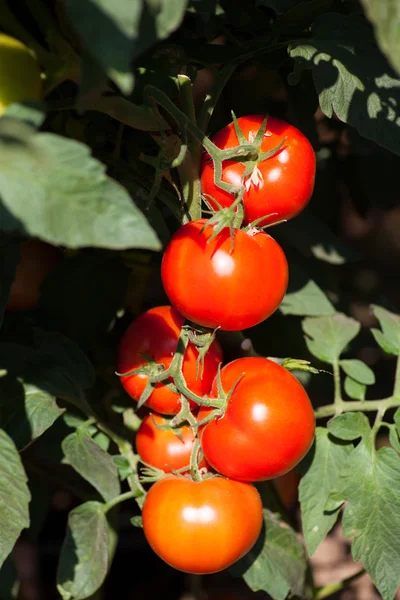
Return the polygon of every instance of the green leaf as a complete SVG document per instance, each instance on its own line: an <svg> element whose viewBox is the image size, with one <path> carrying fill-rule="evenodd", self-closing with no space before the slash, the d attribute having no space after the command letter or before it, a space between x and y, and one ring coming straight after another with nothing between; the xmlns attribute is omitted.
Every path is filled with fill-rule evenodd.
<svg viewBox="0 0 400 600"><path fill-rule="evenodd" d="M360 324L354 319L350 318L341 313L337 313L332 316L326 317L317 317L313 318L309 317L303 320L302 325L303 330L306 335L306 343L309 350L313 355L322 361L332 364L336 361L352 339L356 337L360 329Z"/></svg>
<svg viewBox="0 0 400 600"><path fill-rule="evenodd" d="M333 113L341 120L354 126L362 136L372 140L396 154L400 154L399 129L396 108L400 103L400 81L376 45L372 29L368 22L359 15L347 16L329 12L317 19L313 25L311 37L290 45L288 50L291 57L295 59L295 71L289 78L289 82L294 84L298 81L302 71L306 69L311 69L322 112L331 119Z"/></svg>
<svg viewBox="0 0 400 600"><path fill-rule="evenodd" d="M90 347L97 338L106 333L117 312L124 304L124 300L127 288L129 271L124 266L119 255L111 254L97 251L80 252L78 256L68 257L51 272L41 289L40 307L45 311L52 324L52 328L62 332L70 338L76 341L83 347Z"/></svg>
<svg viewBox="0 0 400 600"><path fill-rule="evenodd" d="M285 600L289 592L293 595L303 596L305 583L305 575L307 563L303 546L295 531L285 522L281 519L279 514L275 514L264 509L264 526L259 539L249 553L229 569L236 576L241 575L252 591L264 590L275 600Z"/></svg>
<svg viewBox="0 0 400 600"><path fill-rule="evenodd" d="M400 408L397 408L397 409L395 412L393 419L395 426L400 437Z"/></svg>
<svg viewBox="0 0 400 600"><path fill-rule="evenodd" d="M324 539L335 523L338 517L338 507L328 512L325 507L330 494L338 487L338 482L341 474L345 468L348 457L354 445L346 443L334 438L325 428L317 427L315 445L301 465L301 469L304 473L299 488L303 534L310 556L312 556L319 545Z"/></svg>
<svg viewBox="0 0 400 600"><path fill-rule="evenodd" d="M371 431L368 419L362 412L349 412L337 416L329 421L327 425L329 432L336 437L343 440L351 441L369 435Z"/></svg>
<svg viewBox="0 0 400 600"><path fill-rule="evenodd" d="M373 306L373 312L381 327L382 331L375 329L370 329L377 342L386 353L393 354L399 356L400 354L400 316L390 312L382 307L377 306Z"/></svg>
<svg viewBox="0 0 400 600"><path fill-rule="evenodd" d="M351 398L357 400L365 400L367 386L356 381L350 377L347 376L344 381L344 389L346 394Z"/></svg>
<svg viewBox="0 0 400 600"><path fill-rule="evenodd" d="M113 459L118 471L119 476L121 481L123 481L135 474L127 458L121 455L117 455L112 457Z"/></svg>
<svg viewBox="0 0 400 600"><path fill-rule="evenodd" d="M87 357L74 342L57 333L43 331L36 328L32 333L31 343L0 343L0 369L6 369L10 375L17 377L25 383L29 383L53 396L73 400L77 403L81 402L84 391L93 386L95 377L94 370Z"/></svg>
<svg viewBox="0 0 400 600"><path fill-rule="evenodd" d="M109 545L108 525L104 510L104 505L97 502L89 501L70 512L66 536L62 548L57 574L57 589L64 600L84 600L96 592L102 584L107 574L109 563L108 549Z"/></svg>
<svg viewBox="0 0 400 600"><path fill-rule="evenodd" d="M137 0L133 3L126 0L115 0L111 3L106 0L93 0L85 2L78 0L66 0L66 8L74 26L96 61L100 64L107 74L126 95L132 92L134 81L132 71L132 63L134 58L161 40L165 39L181 24L186 8L187 0Z"/></svg>
<svg viewBox="0 0 400 600"><path fill-rule="evenodd" d="M375 375L373 371L366 364L360 360L356 359L344 359L340 361L340 365L346 374L353 379L358 382L365 385L371 385L375 383Z"/></svg>
<svg viewBox="0 0 400 600"><path fill-rule="evenodd" d="M106 175L105 166L90 155L90 149L82 143L49 133L37 133L25 123L7 119L5 126L0 120L0 150L2 157L0 168L0 226L3 231L15 231L37 237L54 244L74 248L91 246L118 249L135 247L159 251L161 244L142 213L134 204L126 189ZM29 188L29 203L25 200Z"/></svg>
<svg viewBox="0 0 400 600"><path fill-rule="evenodd" d="M29 526L29 504L31 497L27 482L27 477L18 452L11 438L2 430L0 430L0 568L12 550L22 530Z"/></svg>
<svg viewBox="0 0 400 600"><path fill-rule="evenodd" d="M335 313L335 309L320 287L313 281L309 279L305 282L299 284L299 278L293 277L295 273L291 269L289 288L279 308L280 311L285 315L310 316L321 316L330 315Z"/></svg>
<svg viewBox="0 0 400 600"><path fill-rule="evenodd" d="M69 464L85 479L90 482L106 501L112 500L120 494L120 486L117 469L112 457L90 438L84 429L78 430L65 438L62 443L62 447L65 457L65 461Z"/></svg>
<svg viewBox="0 0 400 600"><path fill-rule="evenodd" d="M367 15L370 20L375 26L375 35L381 49L389 59L391 63L398 72L400 71L400 52L399 41L400 19L400 4L395 0L382 3L380 0L362 0Z"/></svg>
<svg viewBox="0 0 400 600"><path fill-rule="evenodd" d="M18 449L22 450L47 430L64 411L57 404L54 396L31 384L26 384L9 375L0 377L0 427L4 429L13 440Z"/></svg>
<svg viewBox="0 0 400 600"><path fill-rule="evenodd" d="M352 537L352 554L355 561L361 560L384 600L393 600L396 591L400 584L400 571L398 567L400 560L400 537L396 534L400 529L400 497L398 493L400 486L400 456L391 448L383 448L375 452L374 448L362 441L352 453L346 472L343 476L340 492L347 503L342 520L343 532L346 537Z"/></svg>

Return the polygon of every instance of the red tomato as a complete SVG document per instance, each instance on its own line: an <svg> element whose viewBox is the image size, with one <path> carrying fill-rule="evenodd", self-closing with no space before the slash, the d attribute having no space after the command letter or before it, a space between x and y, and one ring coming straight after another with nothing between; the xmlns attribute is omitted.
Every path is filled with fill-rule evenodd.
<svg viewBox="0 0 400 600"><path fill-rule="evenodd" d="M213 468L225 476L242 481L259 481L278 477L289 471L305 456L312 444L315 432L315 419L312 405L304 388L292 374L281 366L266 358L250 357L234 360L221 369L221 382L225 392L231 390L238 378L242 375L233 392L223 417L212 421L202 428L200 438L205 458ZM215 379L210 397L218 397L217 382ZM203 419L209 410L202 408L199 413L199 420Z"/></svg>
<svg viewBox="0 0 400 600"><path fill-rule="evenodd" d="M21 311L32 310L37 307L40 297L40 289L43 282L52 269L60 262L62 255L59 249L42 241L34 239L21 244L20 249L20 261L17 267L15 277L11 287L6 309L8 311Z"/></svg>
<svg viewBox="0 0 400 600"><path fill-rule="evenodd" d="M315 154L309 141L297 128L279 119L269 117L260 152L270 152L284 140L282 148L269 158L257 163L252 173L245 180L246 190L243 197L246 224L267 215L272 215L262 221L263 226L292 218L302 211L308 203L313 193L316 167ZM223 207L229 207L235 199L233 195L214 184L214 163L206 153L202 162L201 175L202 192L211 196ZM222 181L239 187L245 168L245 163L224 160L222 167ZM265 119L265 115L249 115L236 119L246 139L252 142ZM218 132L212 140L215 145L222 149L234 148L240 144L235 132L234 123L230 124Z"/></svg>
<svg viewBox="0 0 400 600"><path fill-rule="evenodd" d="M205 574L214 573L227 568L243 556L252 548L260 533L263 520L261 499L257 490L252 485L219 477L212 477L196 483L188 478L168 475L152 486L146 496L142 511L144 533L151 547L166 563L177 569L188 573Z"/></svg>
<svg viewBox="0 0 400 600"><path fill-rule="evenodd" d="M143 313L129 325L120 342L117 368L119 373L126 373L147 364L149 359L168 368L175 353L181 328L185 319L169 306L162 306L153 308ZM203 369L196 375L196 363L198 352L194 345L190 343L185 353L183 365L183 372L188 388L197 395L202 396L209 393L214 378L217 372L219 363L222 362L222 348L216 339L205 356ZM163 414L175 414L179 412L181 405L179 400L180 396L163 383L157 383L146 404L149 408ZM124 388L133 399L138 401L148 381L148 376L143 373L121 377L121 382Z"/></svg>
<svg viewBox="0 0 400 600"><path fill-rule="evenodd" d="M224 228L211 242L209 239L213 232L213 226L208 226L201 231L207 220L196 220L183 225L172 237L164 253L161 272L164 288L171 303L186 318L202 326L227 330L239 330L251 327L263 321L277 309L286 291L288 280L288 267L286 258L280 246L271 236L257 230L248 233L237 228L234 232L234 247L232 251L229 228Z"/></svg>
<svg viewBox="0 0 400 600"><path fill-rule="evenodd" d="M136 449L142 460L146 463L159 469L169 472L173 470L178 470L189 465L195 438L192 428L188 425L182 426L179 430L179 437L173 429L161 429L158 427L168 425L168 421L160 415L154 413L146 416L143 420L136 434ZM200 468L206 467L206 462L203 458L199 465Z"/></svg>

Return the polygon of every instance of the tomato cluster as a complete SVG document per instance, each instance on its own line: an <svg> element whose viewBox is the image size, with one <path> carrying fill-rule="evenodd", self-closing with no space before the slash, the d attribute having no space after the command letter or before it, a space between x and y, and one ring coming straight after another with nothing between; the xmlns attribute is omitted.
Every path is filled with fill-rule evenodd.
<svg viewBox="0 0 400 600"><path fill-rule="evenodd" d="M250 222L264 217L268 224L293 217L308 203L314 183L315 158L308 140L296 129L276 119L269 119L260 144L258 159L250 156L250 164L222 161L222 180L234 183L243 182L246 191L238 198L219 187L210 155L204 157L201 176L204 194L211 196L210 204L220 208L235 202L232 212L235 218L240 199L244 211L244 229L238 224L220 227L217 213L211 220L200 219L186 223L173 235L164 252L161 271L164 288L172 306L155 307L143 313L129 325L120 342L118 368L123 387L134 400L149 409L136 434L136 449L142 462L163 476L148 489L143 507L143 527L147 540L156 553L170 565L185 572L202 574L216 572L229 566L250 550L259 537L263 521L261 500L253 482L279 478L293 469L311 448L315 431L314 411L305 389L287 369L270 359L255 356L236 359L224 365L223 352L216 335L218 329L234 331L252 327L270 316L280 305L288 284L288 265L283 251L274 239ZM258 115L237 120L250 144L259 137L264 117ZM214 138L216 146L228 148L239 145L236 129L231 124Z"/></svg>

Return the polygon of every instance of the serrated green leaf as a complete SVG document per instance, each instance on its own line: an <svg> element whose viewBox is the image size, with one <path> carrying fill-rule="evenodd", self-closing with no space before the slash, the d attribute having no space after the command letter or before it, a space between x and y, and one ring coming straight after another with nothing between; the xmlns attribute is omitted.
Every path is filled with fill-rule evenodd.
<svg viewBox="0 0 400 600"><path fill-rule="evenodd" d="M143 526L142 516L140 515L139 515L131 518L130 521L133 526L136 527L142 528Z"/></svg>
<svg viewBox="0 0 400 600"><path fill-rule="evenodd" d="M295 531L285 522L281 518L279 514L274 514L268 510L264 510L264 525L263 530L258 541L249 553L229 569L233 575L241 575L249 587L254 591L262 590L271 595L274 600L285 600L289 592L293 595L302 596L304 591L306 567L307 563L303 546Z"/></svg>
<svg viewBox="0 0 400 600"><path fill-rule="evenodd" d="M127 458L121 455L116 455L118 456L113 456L113 459L118 471L119 476L121 481L125 480L129 477L134 474L134 472Z"/></svg>
<svg viewBox="0 0 400 600"><path fill-rule="evenodd" d="M295 291L291 292L290 287L278 309L285 315L310 316L321 316L330 315L335 313L335 309L320 287L313 280L308 280L303 287L297 290L294 284Z"/></svg>
<svg viewBox="0 0 400 600"><path fill-rule="evenodd" d="M385 352L399 356L400 354L400 316L393 313L381 307L373 305L372 307L374 315L378 320L382 331L374 329L371 330L378 344L383 348Z"/></svg>
<svg viewBox="0 0 400 600"><path fill-rule="evenodd" d="M47 430L64 411L57 404L54 396L31 384L26 384L11 376L2 376L0 380L0 427L4 429L13 440L19 450L23 449Z"/></svg>
<svg viewBox="0 0 400 600"><path fill-rule="evenodd" d="M367 386L356 381L350 377L346 377L344 381L344 388L345 392L350 398L358 400L365 400Z"/></svg>
<svg viewBox="0 0 400 600"><path fill-rule="evenodd" d="M289 48L289 55L295 59L295 71L289 78L290 83L296 83L304 69L311 69L322 112L330 118L334 113L340 120L355 126L361 135L378 143L396 154L400 154L399 129L396 107L400 105L400 82L393 70L378 48L370 25L361 15L352 15L348 16L329 12L317 19L313 25L311 37L306 40L293 43Z"/></svg>
<svg viewBox="0 0 400 600"><path fill-rule="evenodd" d="M368 419L362 412L348 412L337 416L330 420L327 425L329 432L336 437L343 440L351 441L369 435L371 431Z"/></svg>
<svg viewBox="0 0 400 600"><path fill-rule="evenodd" d="M29 526L29 504L31 496L27 483L27 477L18 452L13 442L6 432L0 429L0 568L12 550L22 530Z"/></svg>
<svg viewBox="0 0 400 600"><path fill-rule="evenodd" d="M322 361L332 364L337 360L348 344L358 333L360 329L360 324L354 319L350 318L341 313L337 313L332 316L324 317L307 318L303 320L302 325L303 330L306 335L306 341L308 349L311 353Z"/></svg>
<svg viewBox="0 0 400 600"><path fill-rule="evenodd" d="M0 368L8 371L10 375L17 377L27 384L29 383L55 397L60 397L73 400L79 403L85 390L93 386L95 376L94 369L87 357L76 344L67 338L57 333L43 331L36 328L32 333L31 343L0 343Z"/></svg>
<svg viewBox="0 0 400 600"><path fill-rule="evenodd" d="M70 512L66 536L62 547L57 574L57 589L64 600L82 600L94 594L102 584L107 574L109 566L109 538L107 521L104 511L104 505L97 502L87 502Z"/></svg>
<svg viewBox="0 0 400 600"><path fill-rule="evenodd" d="M37 133L24 123L7 118L6 125L0 120L0 149L2 157L0 168L0 226L2 230L29 234L54 244L74 248L91 246L118 249L134 247L159 250L161 245L156 235L141 212L134 204L126 189L106 175L106 167L90 155L90 149L82 143L50 133ZM26 202L26 189L29 189L29 203Z"/></svg>
<svg viewBox="0 0 400 600"><path fill-rule="evenodd" d="M375 34L380 47L396 70L400 72L400 50L399 41L400 19L400 4L395 0L383 2L379 0L361 0L366 10L366 13L371 22L375 25Z"/></svg>
<svg viewBox="0 0 400 600"><path fill-rule="evenodd" d="M132 63L135 57L154 44L167 37L181 24L186 8L187 0L138 0L134 3L123 0L114 0L113 4L105 0L91 0L91 2L82 2L78 0L66 0L66 6L72 22L96 61L101 65L108 75L125 94L131 93L134 81L132 70Z"/></svg>
<svg viewBox="0 0 400 600"><path fill-rule="evenodd" d="M338 517L338 509L328 512L325 508L329 496L338 486L339 479L346 466L347 459L353 448L353 445L334 438L325 428L317 427L314 448L305 459L301 466L304 473L299 488L299 496L301 508L302 527L305 540L310 556L312 556L320 544L334 525Z"/></svg>
<svg viewBox="0 0 400 600"><path fill-rule="evenodd" d="M92 440L105 452L108 452L110 445L110 439L104 432L100 431L99 431L93 436Z"/></svg>
<svg viewBox="0 0 400 600"><path fill-rule="evenodd" d="M375 383L375 375L373 371L366 364L360 360L356 359L344 359L340 361L340 365L346 374L353 379L362 384L371 385Z"/></svg>
<svg viewBox="0 0 400 600"><path fill-rule="evenodd" d="M391 448L382 448L376 452L372 445L366 445L363 440L352 453L346 472L342 478L340 491L347 502L342 521L343 532L346 537L352 537L352 554L355 561L361 560L384 600L393 600L396 591L400 584L400 571L398 567L400 560L400 504L400 497L398 493L400 486L400 456Z"/></svg>
<svg viewBox="0 0 400 600"><path fill-rule="evenodd" d="M85 430L78 430L65 438L62 443L62 447L65 457L66 462L72 466L83 478L90 482L106 501L112 500L120 494L120 486L117 469L112 457L97 444L92 440Z"/></svg>

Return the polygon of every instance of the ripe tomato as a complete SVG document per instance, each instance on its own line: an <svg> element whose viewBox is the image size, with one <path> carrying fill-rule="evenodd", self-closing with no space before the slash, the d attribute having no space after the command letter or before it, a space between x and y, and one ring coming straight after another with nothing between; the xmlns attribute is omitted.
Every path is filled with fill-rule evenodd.
<svg viewBox="0 0 400 600"><path fill-rule="evenodd" d="M239 330L251 327L266 319L278 308L286 291L288 280L288 267L286 258L280 246L271 236L257 230L248 233L237 228L234 232L234 247L232 251L229 228L224 228L212 241L208 240L214 231L211 225L201 231L207 220L196 220L183 225L172 237L165 250L163 258L161 272L164 288L171 303L186 318L202 326L227 330Z"/></svg>
<svg viewBox="0 0 400 600"><path fill-rule="evenodd" d="M47 276L60 260L62 255L59 249L39 240L31 240L20 245L20 261L17 267L15 277L11 287L6 309L8 311L18 311L33 310L38 304L40 297L40 289L43 282Z"/></svg>
<svg viewBox="0 0 400 600"><path fill-rule="evenodd" d="M30 100L40 100L42 92L42 82L40 69L32 51L20 41L0 32L0 115L3 114L7 106L15 102L20 102Z"/></svg>
<svg viewBox="0 0 400 600"><path fill-rule="evenodd" d="M235 360L229 363L221 369L221 380L224 391L229 392L242 374L231 396L224 416L205 425L200 432L200 439L206 460L212 467L225 476L242 481L259 481L279 477L293 468L306 454L313 442L315 430L315 419L312 405L304 388L291 373L281 366L268 359L260 357L249 357ZM210 397L218 397L217 382L215 379L211 392ZM203 408L199 412L199 421L207 414L208 410Z"/></svg>
<svg viewBox="0 0 400 600"><path fill-rule="evenodd" d="M188 573L205 574L218 572L230 566L244 555L252 548L260 533L263 520L261 499L257 490L252 485L219 477L212 477L197 483L187 478L168 475L152 486L147 494L142 511L144 533L151 547L166 563L177 569Z"/></svg>
<svg viewBox="0 0 400 600"><path fill-rule="evenodd" d="M297 128L282 120L269 117L260 152L268 152L277 147L284 140L284 144L273 156L257 163L252 173L245 180L246 190L243 197L246 224L267 215L272 215L262 221L262 226L284 220L291 219L303 210L313 194L316 165L315 154L309 141ZM214 184L214 164L209 155L205 154L202 162L201 173L202 192L211 196L223 207L229 207L235 199L233 195ZM236 120L247 140L252 143L265 118L265 115L247 115ZM222 167L222 181L239 186L245 169L245 163L224 160ZM221 149L233 148L240 144L235 131L234 123L230 123L212 138L213 143ZM212 200L207 198L212 205Z"/></svg>
<svg viewBox="0 0 400 600"><path fill-rule="evenodd" d="M160 415L155 413L146 416L143 420L136 434L136 449L142 460L146 463L159 469L169 472L173 470L178 470L189 465L195 438L192 428L186 424L179 429L179 437L176 431L172 430L161 429L158 427L167 425L169 422ZM206 462L203 458L199 465L200 468L206 467Z"/></svg>
<svg viewBox="0 0 400 600"><path fill-rule="evenodd" d="M181 328L185 319L170 306L162 306L153 308L143 313L129 325L120 342L118 360L118 373L125 373L146 365L149 359L168 368L176 350ZM218 370L218 366L222 359L222 350L219 342L215 339L204 359L204 365L196 375L196 363L198 352L194 345L190 343L185 353L183 365L183 372L188 388L196 394L202 396L209 393L214 378ZM175 414L179 412L181 405L179 400L180 395L161 382L157 384L146 403L147 407L163 414ZM138 401L148 381L148 376L143 373L121 377L121 382L124 388L133 399Z"/></svg>

